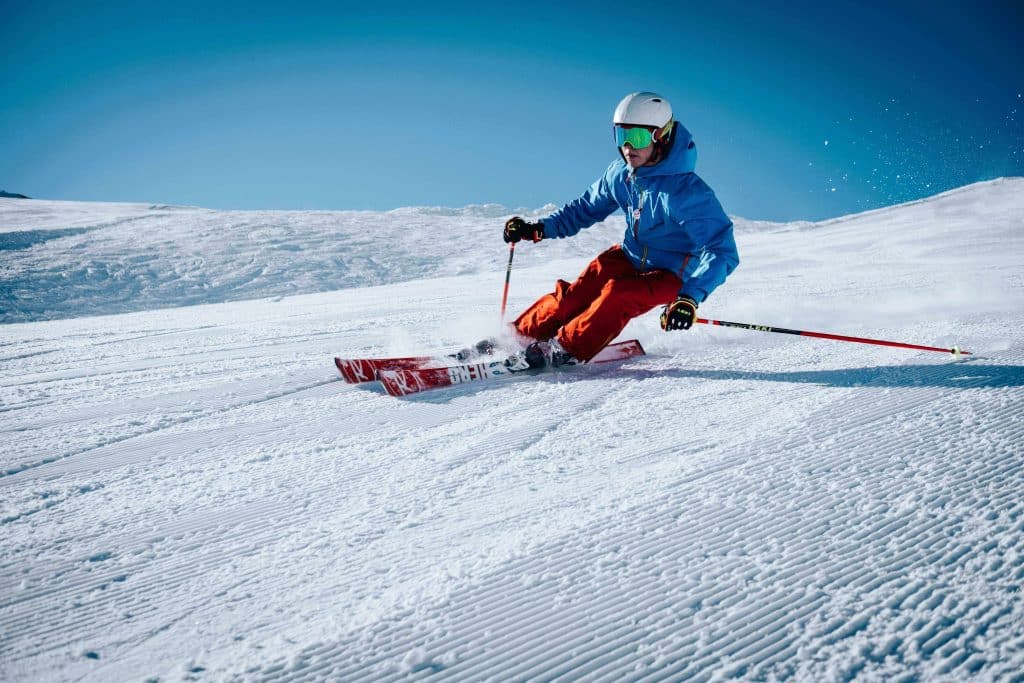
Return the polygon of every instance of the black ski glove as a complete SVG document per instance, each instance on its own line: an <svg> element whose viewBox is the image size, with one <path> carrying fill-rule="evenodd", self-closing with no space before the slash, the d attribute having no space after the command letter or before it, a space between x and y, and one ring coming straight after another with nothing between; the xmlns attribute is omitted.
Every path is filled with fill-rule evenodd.
<svg viewBox="0 0 1024 683"><path fill-rule="evenodd" d="M692 299L686 296L679 296L676 300L665 307L660 317L660 322L662 329L666 331L673 330L688 330L696 320L697 303Z"/></svg>
<svg viewBox="0 0 1024 683"><path fill-rule="evenodd" d="M506 243L516 243L523 239L527 239L534 242L540 242L544 237L544 226L543 222L528 223L518 216L514 216L505 223L503 238Z"/></svg>

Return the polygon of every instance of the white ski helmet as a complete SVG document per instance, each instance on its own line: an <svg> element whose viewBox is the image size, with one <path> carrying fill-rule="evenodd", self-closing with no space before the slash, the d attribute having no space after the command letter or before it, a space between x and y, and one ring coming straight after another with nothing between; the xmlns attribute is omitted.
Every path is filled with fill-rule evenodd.
<svg viewBox="0 0 1024 683"><path fill-rule="evenodd" d="M670 103L664 98L652 92L637 92L628 95L620 101L615 110L613 124L621 124L654 127L660 129L665 128L672 120L672 109Z"/></svg>

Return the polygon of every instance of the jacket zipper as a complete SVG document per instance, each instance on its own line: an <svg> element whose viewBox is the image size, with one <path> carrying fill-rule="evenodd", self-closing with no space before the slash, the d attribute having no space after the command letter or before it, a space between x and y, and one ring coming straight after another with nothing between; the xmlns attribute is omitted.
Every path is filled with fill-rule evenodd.
<svg viewBox="0 0 1024 683"><path fill-rule="evenodd" d="M633 229L634 237L638 244L641 244L639 237L639 224L641 216L644 197L644 190L637 185L634 178L634 184L638 191L639 197L637 207L633 213ZM641 271L645 271L647 259L648 247L644 244L641 259Z"/></svg>

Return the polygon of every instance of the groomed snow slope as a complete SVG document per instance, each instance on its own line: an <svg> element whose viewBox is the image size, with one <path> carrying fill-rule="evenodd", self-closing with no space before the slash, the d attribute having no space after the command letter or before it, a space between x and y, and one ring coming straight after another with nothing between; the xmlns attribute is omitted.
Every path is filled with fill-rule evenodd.
<svg viewBox="0 0 1024 683"><path fill-rule="evenodd" d="M967 348L978 355L958 363L943 355L714 328L663 334L652 314L632 323L623 336L640 338L650 355L618 365L586 367L396 400L374 386L345 386L332 366L331 355L407 353L460 344L494 332L507 252L496 235L508 211L497 207L369 213L240 213L181 208L0 200L3 319L36 321L0 327L0 680L722 680L1023 680L1024 662L1024 179L1005 179L967 187L929 200L817 224L738 224L742 265L701 311L709 317ZM620 236L621 216L569 240L522 246L516 253L509 309L518 310ZM271 298L69 319L67 315L245 298Z"/></svg>

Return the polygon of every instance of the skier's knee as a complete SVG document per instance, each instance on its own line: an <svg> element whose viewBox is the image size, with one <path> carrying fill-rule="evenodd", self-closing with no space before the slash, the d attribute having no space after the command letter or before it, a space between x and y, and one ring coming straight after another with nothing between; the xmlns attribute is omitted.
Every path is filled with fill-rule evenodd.
<svg viewBox="0 0 1024 683"><path fill-rule="evenodd" d="M611 279L602 287L602 298L614 297L629 296L636 291L635 282L630 280L616 279Z"/></svg>

